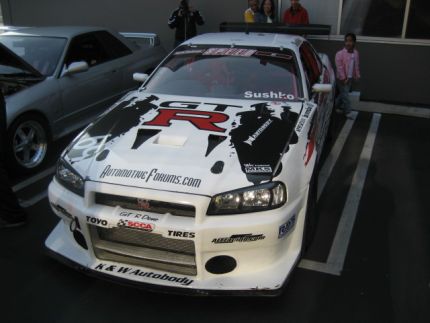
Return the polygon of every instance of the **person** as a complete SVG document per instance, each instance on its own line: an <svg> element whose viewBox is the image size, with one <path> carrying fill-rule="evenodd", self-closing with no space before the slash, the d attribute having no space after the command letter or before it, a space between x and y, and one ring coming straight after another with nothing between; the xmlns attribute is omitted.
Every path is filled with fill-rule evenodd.
<svg viewBox="0 0 430 323"><path fill-rule="evenodd" d="M168 24L171 29L176 29L175 34L175 38L174 47L177 47L180 43L197 35L197 31L196 24L200 26L204 24L204 20L202 16L199 11L190 6L187 0L181 0L178 9L174 10L169 19Z"/></svg>
<svg viewBox="0 0 430 323"><path fill-rule="evenodd" d="M258 12L259 1L257 0L249 0L248 3L248 9L245 10L244 15L244 21L247 23L254 23L255 21L255 16Z"/></svg>
<svg viewBox="0 0 430 323"><path fill-rule="evenodd" d="M336 100L336 107L338 112L343 112L347 116L351 110L351 104L349 98L349 94L353 81L360 79L360 69L359 54L356 48L356 35L352 33L345 34L345 44L344 48L336 53L335 59L337 83L339 94Z"/></svg>
<svg viewBox="0 0 430 323"><path fill-rule="evenodd" d="M5 103L2 91L0 86L0 228L10 228L24 225L26 221L26 214L19 204L17 198L13 192L9 183L8 175L5 166L5 159L6 129L6 110Z"/></svg>
<svg viewBox="0 0 430 323"><path fill-rule="evenodd" d="M294 25L297 24L309 24L309 19L307 10L299 3L299 0L291 0L291 4L290 8L286 9L284 13L283 22L286 24Z"/></svg>
<svg viewBox="0 0 430 323"><path fill-rule="evenodd" d="M264 0L261 4L259 12L255 15L255 22L262 23L275 23L276 21L275 9L275 5L273 0Z"/></svg>

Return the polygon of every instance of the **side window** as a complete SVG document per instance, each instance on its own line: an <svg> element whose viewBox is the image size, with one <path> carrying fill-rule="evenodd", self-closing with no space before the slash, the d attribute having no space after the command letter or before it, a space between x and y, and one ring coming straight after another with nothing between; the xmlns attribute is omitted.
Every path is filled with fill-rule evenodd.
<svg viewBox="0 0 430 323"><path fill-rule="evenodd" d="M90 68L91 67L103 63L111 59L107 51L103 47L98 39L96 38L95 33L87 33L76 37L72 40L66 56L65 63L66 66L70 65L70 63L80 61L86 61Z"/></svg>
<svg viewBox="0 0 430 323"><path fill-rule="evenodd" d="M132 51L118 39L108 32L106 31L100 31L96 32L96 38L100 41L103 47L108 53L111 59L114 59L122 57L128 55L132 53Z"/></svg>
<svg viewBox="0 0 430 323"><path fill-rule="evenodd" d="M315 52L310 45L305 41L300 48L300 53L304 68L308 79L310 88L314 84L318 82L322 71L322 64L319 58Z"/></svg>

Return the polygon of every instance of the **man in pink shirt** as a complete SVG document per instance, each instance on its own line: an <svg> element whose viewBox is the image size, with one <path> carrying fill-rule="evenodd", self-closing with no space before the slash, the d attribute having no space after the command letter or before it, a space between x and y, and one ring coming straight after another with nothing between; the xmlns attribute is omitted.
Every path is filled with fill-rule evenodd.
<svg viewBox="0 0 430 323"><path fill-rule="evenodd" d="M341 112L347 115L351 112L351 104L349 98L349 92L350 92L353 80L357 80L360 78L359 59L359 52L355 49L356 41L356 36L352 33L345 34L345 47L336 53L335 61L337 72L337 82L339 94L336 100L336 108Z"/></svg>

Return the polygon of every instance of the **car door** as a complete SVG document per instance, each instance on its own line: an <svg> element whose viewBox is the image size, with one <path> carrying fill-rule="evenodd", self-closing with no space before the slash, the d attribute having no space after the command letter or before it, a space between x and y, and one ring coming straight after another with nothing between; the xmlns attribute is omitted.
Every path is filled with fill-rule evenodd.
<svg viewBox="0 0 430 323"><path fill-rule="evenodd" d="M121 89L122 75L114 63L117 57L111 54L103 45L97 36L97 32L91 32L74 37L71 41L64 60L63 69L59 82L60 86L63 105L63 111L60 124L63 129L77 128L82 127L106 109L117 99ZM84 61L88 64L88 70L82 72L70 74L64 73L72 62L80 62Z"/></svg>
<svg viewBox="0 0 430 323"><path fill-rule="evenodd" d="M312 93L312 86L317 83L330 83L329 71L327 69L322 63L318 55L309 43L305 41L302 44L300 48L300 54L304 69L307 82L308 91L311 101L317 104L317 111L313 121L313 136L315 136L315 140L316 148L319 154L321 153L328 128L330 122L331 108L328 103L332 102L329 97L333 94L321 93Z"/></svg>

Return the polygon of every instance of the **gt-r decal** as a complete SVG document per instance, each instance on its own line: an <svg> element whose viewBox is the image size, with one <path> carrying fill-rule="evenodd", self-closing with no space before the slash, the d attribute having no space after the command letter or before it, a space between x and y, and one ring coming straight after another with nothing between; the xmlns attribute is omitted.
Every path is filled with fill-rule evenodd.
<svg viewBox="0 0 430 323"><path fill-rule="evenodd" d="M227 130L216 125L218 123L223 123L229 119L228 115L221 113L217 112L201 111L193 111L181 109L159 109L158 114L154 119L143 124L149 126L154 126L169 127L172 120L187 121L189 122L197 128L201 130L211 131L218 132L224 132Z"/></svg>

